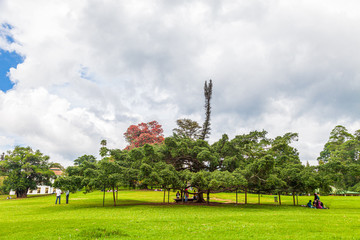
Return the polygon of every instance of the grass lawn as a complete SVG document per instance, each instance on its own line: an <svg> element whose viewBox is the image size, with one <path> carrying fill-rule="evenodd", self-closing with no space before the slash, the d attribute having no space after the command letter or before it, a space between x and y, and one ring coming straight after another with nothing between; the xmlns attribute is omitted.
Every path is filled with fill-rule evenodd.
<svg viewBox="0 0 360 240"><path fill-rule="evenodd" d="M202 239L347 239L360 239L360 197L321 197L322 201L331 208L327 210L311 209L292 205L292 196L282 196L282 206L274 205L274 196L264 195L260 198L262 205L257 205L257 195L249 195L249 205L241 204L235 205L235 193L229 193L211 194L211 201L225 202L229 204L200 205L196 204L162 204L163 192L145 191L120 191L119 195L118 206L114 208L111 193L106 193L106 200L105 207L102 207L102 192L96 192L88 194L78 193L70 195L70 205L63 204L66 196L62 195L62 205L55 205L55 196L32 197L25 199L16 199L6 200L6 196L0 196L0 239ZM305 204L314 197L299 197L299 204ZM244 195L239 193L239 201L244 202ZM171 193L172 199L176 193Z"/></svg>

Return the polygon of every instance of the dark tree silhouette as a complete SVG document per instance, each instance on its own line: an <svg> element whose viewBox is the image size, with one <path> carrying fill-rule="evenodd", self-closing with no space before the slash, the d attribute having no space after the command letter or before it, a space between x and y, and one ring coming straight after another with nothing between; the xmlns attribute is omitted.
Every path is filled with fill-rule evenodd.
<svg viewBox="0 0 360 240"><path fill-rule="evenodd" d="M211 78L208 85L206 80L204 86L205 105L205 120L203 124L202 131L200 138L200 139L204 140L209 137L211 128L210 127L211 124L210 123L211 107L210 102L212 95L212 81Z"/></svg>

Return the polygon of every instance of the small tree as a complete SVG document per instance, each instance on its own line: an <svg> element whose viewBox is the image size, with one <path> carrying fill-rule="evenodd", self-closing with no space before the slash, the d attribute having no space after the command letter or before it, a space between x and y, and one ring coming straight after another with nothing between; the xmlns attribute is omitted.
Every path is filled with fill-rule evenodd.
<svg viewBox="0 0 360 240"><path fill-rule="evenodd" d="M173 129L173 132L175 136L183 138L198 139L200 135L201 127L197 122L190 119L179 119L175 122L177 123L178 127Z"/></svg>

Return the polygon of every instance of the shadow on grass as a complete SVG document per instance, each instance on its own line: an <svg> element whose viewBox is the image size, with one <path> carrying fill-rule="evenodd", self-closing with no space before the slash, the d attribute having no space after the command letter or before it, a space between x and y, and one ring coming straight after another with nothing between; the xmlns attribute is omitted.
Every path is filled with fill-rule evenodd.
<svg viewBox="0 0 360 240"><path fill-rule="evenodd" d="M111 237L125 237L129 236L129 235L119 230L112 230L104 228L98 227L91 229L87 229L80 231L78 235L76 235L80 238L89 239L95 239Z"/></svg>
<svg viewBox="0 0 360 240"><path fill-rule="evenodd" d="M44 207L41 209L54 211L57 206L60 211L64 210L69 211L84 209L91 209L95 208L100 209L127 209L139 206L159 207L166 208L177 208L192 207L211 208L215 207L226 208L240 209L267 210L272 211L276 210L297 209L306 209L299 206L295 206L281 205L283 206L264 204L265 205L253 204L254 203L247 204L223 203L219 202L201 203L174 203L150 202L138 200L130 199L122 199L118 201L116 206L114 206L112 201L106 201L103 207L102 202L98 201L84 202L81 203L77 202L68 204L54 205Z"/></svg>

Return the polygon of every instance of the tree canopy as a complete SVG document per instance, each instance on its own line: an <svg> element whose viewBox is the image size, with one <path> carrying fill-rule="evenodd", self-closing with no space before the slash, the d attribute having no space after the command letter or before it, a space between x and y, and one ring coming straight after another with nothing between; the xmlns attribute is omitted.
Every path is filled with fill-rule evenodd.
<svg viewBox="0 0 360 240"><path fill-rule="evenodd" d="M359 134L360 130L356 130L354 134L349 133L347 129L344 126L338 125L331 131L329 139L325 145L318 158L319 166L319 174L322 175L325 182L325 186L331 184L337 191L350 190L359 191L360 173L360 139Z"/></svg>
<svg viewBox="0 0 360 240"><path fill-rule="evenodd" d="M28 147L24 147L16 146L13 151L8 151L4 158L4 160L0 162L0 167L7 177L3 182L5 186L7 191L14 190L18 198L26 197L29 189L36 189L38 185L42 184L45 185L51 185L51 179L55 177L54 171L49 170L50 165L49 162L49 156L43 155L39 150L35 151Z"/></svg>
<svg viewBox="0 0 360 240"><path fill-rule="evenodd" d="M329 193L331 186L341 190L360 190L360 168L359 160L360 146L360 135L358 130L352 135L342 126L336 126L330 134L329 140L318 158L319 166L303 165L300 160L298 151L291 144L299 138L297 133L289 133L273 138L269 138L266 131L252 131L246 134L237 135L232 140L225 134L217 141L210 145L208 141L193 137L174 135L166 138L158 144L148 143L141 144L137 147L134 141L132 146L124 149L111 149L107 147L106 139L101 141L100 152L100 161L91 155L84 155L74 160L74 166L67 167L64 175L55 180L54 186L74 192L78 189L82 189L86 192L111 189L113 193L114 206L117 198L116 190L120 187L161 188L168 191L172 189L181 191L182 195L190 188L194 189L197 201L202 202L209 201L210 193L225 191L240 191L256 193L270 193L274 194L289 193L295 195L301 193L310 193L318 189L323 193ZM9 151L0 162L0 171L7 176L4 183L8 190L13 189L19 197L25 197L28 190L33 189L40 184L49 184L55 174L48 167L58 165L49 163L49 157L28 147L15 147L14 151ZM140 124L125 136L129 139L136 139L140 134L135 131L138 127L146 132L151 131L158 136L162 135L162 128L154 121L147 124Z"/></svg>
<svg viewBox="0 0 360 240"><path fill-rule="evenodd" d="M210 145L206 140L174 136L165 138L162 144L145 144L140 147L129 149L108 149L103 141L100 150L102 159L97 161L87 160L78 165L70 167L66 170L66 175L62 178L68 178L77 185L81 184L88 192L97 189L110 189L114 192L120 186L148 188L161 188L168 191L171 189L178 190L183 193L192 187L199 202L209 201L209 195L214 192L242 190L246 192L261 193L272 193L277 194L288 192L295 194L313 192L319 185L319 175L314 167L302 165L297 150L291 146L292 142L297 140L297 133L287 133L274 139L268 138L266 131L253 131L247 134L239 135L231 139L225 134L216 142ZM114 205L117 197L113 193ZM205 201L204 194L207 196Z"/></svg>
<svg viewBox="0 0 360 240"><path fill-rule="evenodd" d="M146 144L150 144L161 143L164 139L162 126L156 121L150 121L152 122L145 123L141 123L137 125L131 125L124 134L124 136L126 140L129 144L126 148L127 149L131 149L144 146Z"/></svg>

